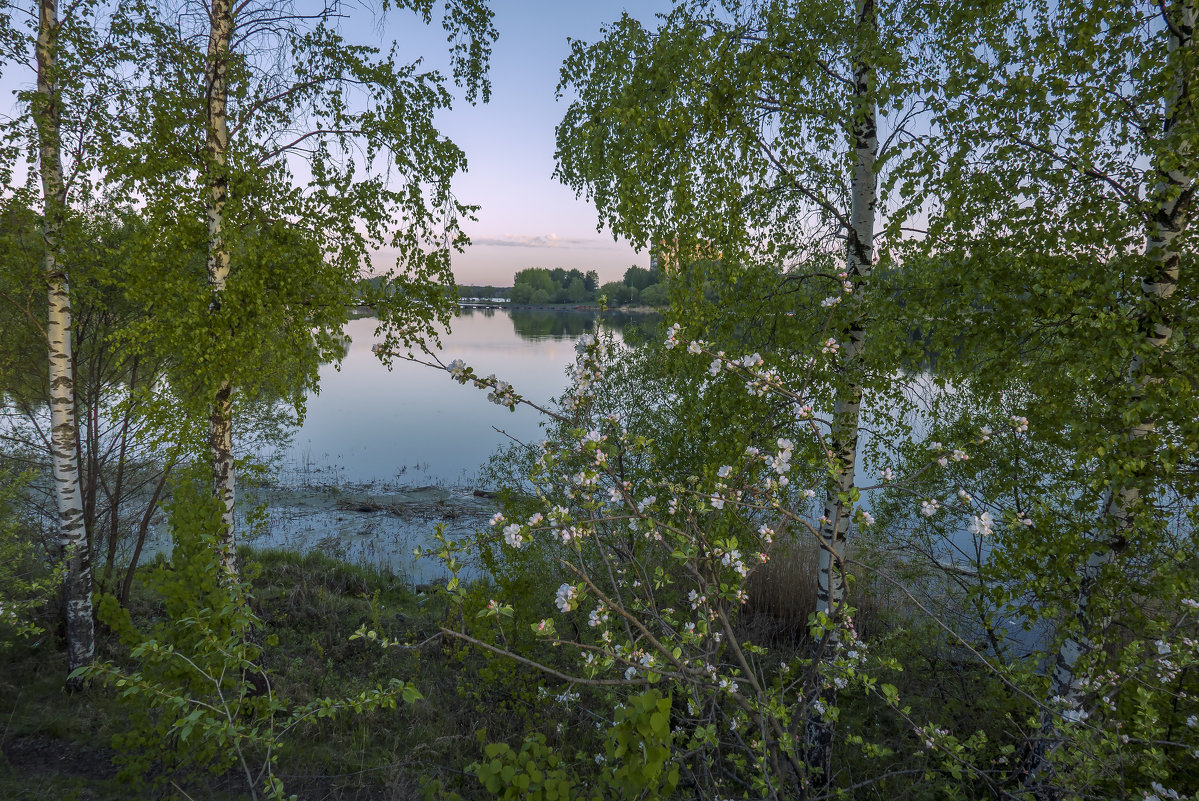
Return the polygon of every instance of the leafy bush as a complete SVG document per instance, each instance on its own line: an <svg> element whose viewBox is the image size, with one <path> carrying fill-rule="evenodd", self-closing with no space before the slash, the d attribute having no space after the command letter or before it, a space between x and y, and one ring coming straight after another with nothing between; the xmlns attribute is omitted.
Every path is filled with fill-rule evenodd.
<svg viewBox="0 0 1199 801"><path fill-rule="evenodd" d="M493 742L475 771L487 788L503 793L518 776L532 794L600 787L612 765L585 760L566 743L554 746L542 712L581 697L590 715L615 722L648 689L670 696L668 763L701 795L802 796L828 780L869 784L877 794L902 793L914 798L975 797L1025 785L1023 770L1047 715L1057 742L1046 755L1053 772L1030 781L1116 795L1190 788L1179 774L1182 752L1197 746L1194 560L1184 549L1155 567L1159 587L1138 633L1097 651L1096 706L1079 716L1058 699L1047 703L1036 656L1015 658L979 626L998 612L984 590L1005 591L1004 578L939 561L935 548L967 521L1017 548L1028 525L1019 505L989 519L980 510L1005 500L947 491L999 459L994 430L975 419L903 450L873 490L886 498L872 513L857 488L838 497L854 527L854 551L835 554L830 564L862 613L843 601L804 612L807 643L767 636L745 612L811 609L809 596L818 592L819 508L812 503L834 469L822 443L819 386L785 375L756 353L740 358L680 338L675 325L666 343L710 364L691 409L711 410L722 393L740 391L747 422L716 443L700 439L690 453L638 407L615 403L610 382L628 381L604 336L582 338L572 386L550 414L549 440L516 461L519 481L479 543L497 572L500 595L485 602L463 590L457 597L471 622L448 634L536 669L565 688L528 715L528 730L520 747ZM763 397L781 399L800 422L794 441L765 426L752 429ZM485 388L511 407L523 401L514 388L457 363L449 369L455 379ZM823 730L835 736L837 773L827 778L807 750ZM462 544L442 541L439 551L453 572ZM655 744L636 726L629 735L644 755ZM633 792L656 792L643 774L629 784ZM663 390L668 404L679 401L678 382ZM1008 420L1014 435L1027 426L1018 415ZM880 522L893 528L889 536L870 536ZM899 542L909 550L887 554ZM529 632L544 645L528 645Z"/></svg>
<svg viewBox="0 0 1199 801"><path fill-rule="evenodd" d="M488 792L505 801L528 799L532 801L600 801L606 799L645 801L670 797L679 782L680 766L672 760L671 700L655 689L630 697L626 704L616 709L614 719L604 738L604 752L595 755L593 762L600 767L597 776L581 775L554 750L548 747L544 735L528 735L517 752L504 743L489 743L484 750L484 760L468 767ZM589 762L584 755L580 762Z"/></svg>
<svg viewBox="0 0 1199 801"><path fill-rule="evenodd" d="M47 568L44 550L32 534L22 524L16 510L15 502L24 487L27 477L14 474L6 468L0 468L0 653L10 647L14 638L38 636L44 630L39 618L39 611L54 593L60 581L61 571Z"/></svg>
<svg viewBox="0 0 1199 801"><path fill-rule="evenodd" d="M220 505L195 480L178 486L167 509L174 547L170 561L156 566L146 581L165 612L164 619L146 632L136 629L128 612L111 596L103 596L98 609L101 618L129 649L130 668L106 662L81 670L84 675L101 678L117 689L130 710L131 729L114 737L124 778L141 786L151 774L159 785L202 773L221 774L236 768L253 797L285 798L283 784L274 772L280 750L297 730L314 721L347 712L361 713L380 708L395 708L398 698L410 703L421 697L412 684L393 679L389 685L342 699L324 698L301 704L276 695L270 674L260 666L261 646L254 641L260 624L250 607L249 584L232 579L222 566L220 546Z"/></svg>

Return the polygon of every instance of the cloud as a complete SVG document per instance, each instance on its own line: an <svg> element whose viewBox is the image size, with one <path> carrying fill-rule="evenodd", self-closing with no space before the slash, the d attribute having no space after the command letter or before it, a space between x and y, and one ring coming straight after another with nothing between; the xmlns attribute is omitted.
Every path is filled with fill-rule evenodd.
<svg viewBox="0 0 1199 801"><path fill-rule="evenodd" d="M471 237L471 245L476 246L522 247L531 248L589 248L606 249L613 246L612 242L597 238L583 238L561 237L551 233L546 235L517 235L507 234L496 237Z"/></svg>

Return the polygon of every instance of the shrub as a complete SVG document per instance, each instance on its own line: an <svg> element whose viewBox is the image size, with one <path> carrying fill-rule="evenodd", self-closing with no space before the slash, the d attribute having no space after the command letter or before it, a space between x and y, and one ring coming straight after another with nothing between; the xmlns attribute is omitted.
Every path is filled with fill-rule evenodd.
<svg viewBox="0 0 1199 801"><path fill-rule="evenodd" d="M260 625L249 604L249 585L232 579L222 566L220 546L220 506L199 482L189 481L176 488L167 510L174 547L170 561L155 567L146 581L165 611L165 619L146 632L139 631L114 597L104 595L99 605L100 617L129 649L130 669L106 662L79 671L86 676L100 677L118 690L130 710L131 728L113 739L123 765L122 777L141 786L151 776L158 785L203 773L220 774L236 768L253 797L285 798L283 784L274 772L280 750L296 730L317 720L348 712L361 713L380 708L394 708L399 698L412 703L420 697L413 684L396 681L352 697L299 703L277 696L269 673L260 666L261 647L254 641Z"/></svg>

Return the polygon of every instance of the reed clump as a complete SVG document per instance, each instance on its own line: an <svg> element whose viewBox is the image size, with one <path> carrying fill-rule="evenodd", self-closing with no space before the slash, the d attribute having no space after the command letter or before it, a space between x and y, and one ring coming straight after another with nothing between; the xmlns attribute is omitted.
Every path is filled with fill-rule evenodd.
<svg viewBox="0 0 1199 801"><path fill-rule="evenodd" d="M816 611L820 554L819 544L812 538L780 539L771 548L768 562L752 572L747 581L748 600L742 620L742 627L752 636L765 641L802 644L809 640L809 618ZM865 570L856 570L851 566L848 572L847 603L854 608L854 624L860 636L870 638L882 635L894 625L894 613L900 600L891 587Z"/></svg>

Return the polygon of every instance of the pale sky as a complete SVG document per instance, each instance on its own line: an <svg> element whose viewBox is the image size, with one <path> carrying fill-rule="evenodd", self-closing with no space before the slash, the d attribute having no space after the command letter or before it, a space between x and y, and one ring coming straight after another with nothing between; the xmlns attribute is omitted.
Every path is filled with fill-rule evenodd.
<svg viewBox="0 0 1199 801"><path fill-rule="evenodd" d="M439 117L441 130L466 151L470 170L455 183L455 193L461 201L481 206L477 221L465 227L474 244L453 261L458 282L510 285L514 271L530 266L597 269L603 281L618 279L630 265L648 266L648 254L635 252L626 242L615 243L609 231L598 232L595 208L552 178L554 167L554 130L564 113L568 100L554 101L561 63L569 52L568 38L596 41L601 25L615 21L625 10L646 22L670 8L670 0L494 0L495 24L500 36L493 49L491 67L492 95L490 103L473 107L459 102L454 110ZM435 27L423 41L431 52L442 46L443 34Z"/></svg>

